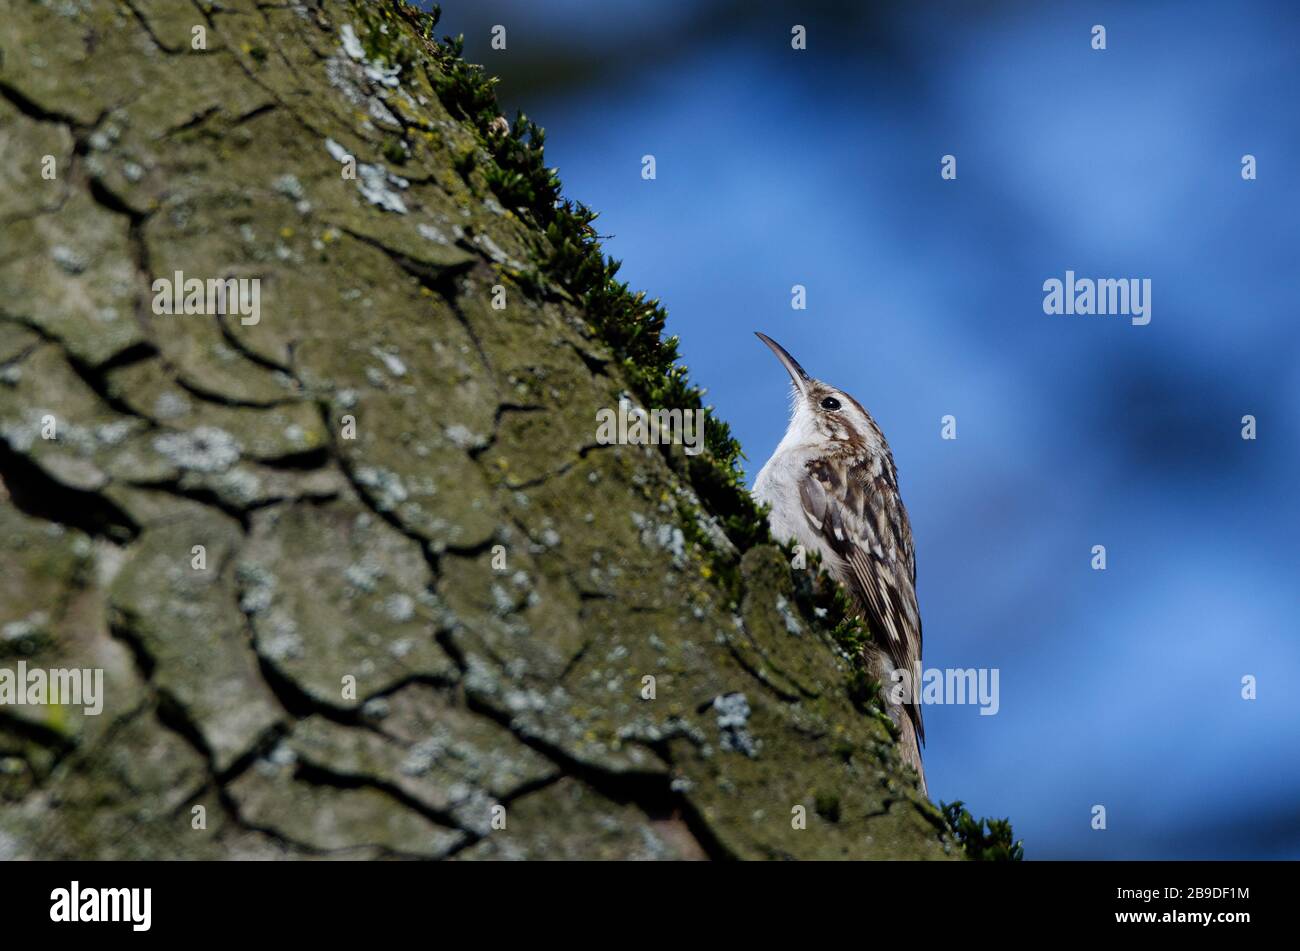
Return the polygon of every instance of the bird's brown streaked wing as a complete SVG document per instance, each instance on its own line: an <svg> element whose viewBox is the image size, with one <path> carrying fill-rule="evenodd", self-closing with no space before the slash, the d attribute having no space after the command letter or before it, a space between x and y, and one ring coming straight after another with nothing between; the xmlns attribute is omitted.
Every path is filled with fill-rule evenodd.
<svg viewBox="0 0 1300 951"><path fill-rule="evenodd" d="M908 517L899 496L890 460L859 460L831 458L810 462L800 485L801 503L810 526L821 536L829 548L844 561L846 581L870 625L895 666L914 674L920 662L922 645L921 622L915 592L915 556ZM915 702L906 706L923 741L925 735L920 708Z"/></svg>

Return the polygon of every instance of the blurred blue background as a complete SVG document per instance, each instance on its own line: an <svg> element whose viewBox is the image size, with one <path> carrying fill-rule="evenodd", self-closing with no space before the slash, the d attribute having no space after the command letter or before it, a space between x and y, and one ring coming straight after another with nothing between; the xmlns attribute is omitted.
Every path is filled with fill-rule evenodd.
<svg viewBox="0 0 1300 951"><path fill-rule="evenodd" d="M1030 858L1300 858L1300 503L1300 363L1297 158L1300 153L1300 12L1293 3L831 3L444 0L441 33L466 35L466 56L499 76L506 114L522 109L547 129L547 163L559 167L567 196L589 203L626 280L664 300L686 364L746 448L750 481L785 431L788 377L751 332L760 328L784 344L812 374L851 391L877 418L892 445L915 532L927 667L1000 667L1001 712L984 718L974 706L928 707L926 760L932 796L1012 820ZM1042 283L1072 268L1081 276L1152 279L1152 321L1044 315ZM807 285L807 311L790 309L791 285ZM808 27L808 50L790 49L792 24ZM1107 51L1090 49L1092 24L1107 26ZM1241 156L1257 156L1258 181L1242 181ZM1239 438L1243 414L1258 418L1258 440ZM957 156L957 180L940 179L940 157ZM657 180L641 180L641 155L656 155ZM507 50L490 49L492 25L507 26ZM1091 570L1091 547L1106 545L1108 570ZM1258 700L1241 699L1241 677L1258 677ZM940 418L956 416L958 439L940 439ZM1106 806L1107 830L1090 828L1093 805Z"/></svg>

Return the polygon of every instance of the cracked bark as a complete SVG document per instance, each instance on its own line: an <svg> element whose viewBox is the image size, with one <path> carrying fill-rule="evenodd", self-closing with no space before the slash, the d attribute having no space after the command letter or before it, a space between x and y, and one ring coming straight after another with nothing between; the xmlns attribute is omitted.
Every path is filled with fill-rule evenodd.
<svg viewBox="0 0 1300 951"><path fill-rule="evenodd" d="M274 6L227 0L219 7L138 0L128 5L7 5L0 71L0 156L15 173L0 188L6 246L0 262L0 666L95 667L105 670L105 711L95 718L73 708L0 706L0 857L548 858L943 857L952 852L879 722L855 711L845 686L848 664L815 623L792 635L777 605L792 596L791 574L775 548L745 552L741 606L707 574L708 552L673 535L684 511L701 511L682 466L656 447L595 447L593 415L628 389L610 352L584 330L583 312L536 270L545 239L503 210L487 188L478 133L446 113L427 77L436 69L403 19L391 18L392 36L417 54L395 88L373 82L342 47L340 29L363 14L343 1ZM150 283L181 270L188 277L259 276L264 297L261 322L152 314ZM379 208L326 150L328 137L364 163L401 177L404 213ZM757 756L730 750L711 701L742 692ZM191 28L206 27L208 50L191 50ZM40 176L43 155L58 157L56 180ZM508 288L506 310L490 307L495 284ZM409 154L399 167L388 156L398 139ZM41 438L44 417L57 421L57 439ZM194 545L205 546L206 568L193 568Z"/></svg>

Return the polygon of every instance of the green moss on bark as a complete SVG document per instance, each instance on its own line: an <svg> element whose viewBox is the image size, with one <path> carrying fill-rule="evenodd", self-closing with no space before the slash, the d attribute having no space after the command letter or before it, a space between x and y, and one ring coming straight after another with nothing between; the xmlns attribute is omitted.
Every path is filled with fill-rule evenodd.
<svg viewBox="0 0 1300 951"><path fill-rule="evenodd" d="M699 407L657 303L629 290L602 254L589 210L562 201L537 128L523 118L502 130L489 80L432 36L437 19L400 4L320 3L291 8L227 0L218 8L16 7L0 63L0 151L26 169L50 149L64 164L50 189L0 186L0 212L24 237L0 275L16 291L0 303L0 468L14 531L0 532L0 626L28 619L30 659L112 669L104 715L41 724L0 717L0 857L535 857L548 856L949 858L956 844L902 767L885 724L855 707L848 688L856 675L843 604L823 577L792 571L739 480L739 448L720 421L709 422L707 453L691 460L656 447L594 445L593 411L630 392L650 406ZM175 273L260 277L263 320L160 317L149 308L151 279ZM60 439L40 440L38 408L58 419ZM188 46L195 15L208 31L206 51ZM488 822L497 806L509 813L508 836ZM60 608L34 618L38 592ZM206 829L189 825L196 807L207 809ZM508 307L493 308L494 287L506 288ZM209 566L190 561L201 543Z"/></svg>

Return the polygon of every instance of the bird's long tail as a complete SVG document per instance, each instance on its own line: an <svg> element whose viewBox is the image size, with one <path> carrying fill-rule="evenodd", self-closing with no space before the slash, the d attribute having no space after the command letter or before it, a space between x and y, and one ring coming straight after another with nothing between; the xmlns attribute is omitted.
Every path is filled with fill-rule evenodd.
<svg viewBox="0 0 1300 951"><path fill-rule="evenodd" d="M921 753L921 738L919 734L920 708L891 702L888 696L888 689L882 685L880 699L887 713L899 731L898 750L902 761L916 771L920 793L928 798L928 788ZM892 683L891 673L895 667L885 652L869 644L864 650L864 659L879 684L885 685Z"/></svg>
<svg viewBox="0 0 1300 951"><path fill-rule="evenodd" d="M898 743L900 756L906 764L912 766L917 772L920 790L921 794L928 798L928 790L916 727L911 716L907 714L906 710L900 710L901 715L895 719L901 731Z"/></svg>

